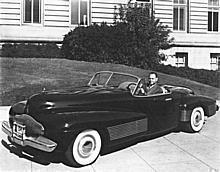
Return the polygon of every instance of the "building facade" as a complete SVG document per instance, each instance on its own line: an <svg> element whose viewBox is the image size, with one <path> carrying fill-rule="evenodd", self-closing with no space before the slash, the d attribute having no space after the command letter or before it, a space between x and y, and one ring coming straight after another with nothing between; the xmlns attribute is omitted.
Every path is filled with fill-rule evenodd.
<svg viewBox="0 0 220 172"><path fill-rule="evenodd" d="M13 42L52 42L61 43L65 34L66 34L77 26L82 25L86 26L95 23L107 22L111 25L114 21L114 13L121 4L127 4L129 0L0 0L0 43ZM152 8L152 13L157 18L173 32L169 35L175 39L171 48L162 52L166 55L166 60L163 64L170 64L174 66L186 66L194 68L201 68L211 70L220 70L220 28L219 24L220 0L144 0L140 1L136 0L140 3L150 3Z"/></svg>

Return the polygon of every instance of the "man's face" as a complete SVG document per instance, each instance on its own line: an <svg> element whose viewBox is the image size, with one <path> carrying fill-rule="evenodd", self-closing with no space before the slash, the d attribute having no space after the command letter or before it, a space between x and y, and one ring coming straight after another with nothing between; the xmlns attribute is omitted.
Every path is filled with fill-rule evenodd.
<svg viewBox="0 0 220 172"><path fill-rule="evenodd" d="M158 79L155 74L150 74L148 80L149 78L149 83L150 85L154 85L158 80Z"/></svg>

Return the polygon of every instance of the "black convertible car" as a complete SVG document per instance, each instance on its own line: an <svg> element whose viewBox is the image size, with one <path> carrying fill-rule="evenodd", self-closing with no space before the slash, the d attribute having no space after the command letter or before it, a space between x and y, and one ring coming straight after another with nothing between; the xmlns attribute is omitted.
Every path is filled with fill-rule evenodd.
<svg viewBox="0 0 220 172"><path fill-rule="evenodd" d="M51 91L42 91L41 93L31 96L28 100L17 103L12 106L9 112L9 121L2 122L2 129L8 136L9 140L13 143L22 147L27 146L43 151L50 152L57 150L64 152L66 157L70 164L84 166L94 162L105 147L111 148L116 145L120 145L126 142L168 131L175 129L181 125L185 131L193 132L197 132L201 130L204 124L205 116L209 117L215 114L218 109L215 100L207 97L196 95L191 89L183 87L167 85L160 85L164 92L160 94L151 95L147 96L139 93L144 80L134 75L116 72L106 71L102 71L95 74L89 82L87 86L73 90Z"/></svg>

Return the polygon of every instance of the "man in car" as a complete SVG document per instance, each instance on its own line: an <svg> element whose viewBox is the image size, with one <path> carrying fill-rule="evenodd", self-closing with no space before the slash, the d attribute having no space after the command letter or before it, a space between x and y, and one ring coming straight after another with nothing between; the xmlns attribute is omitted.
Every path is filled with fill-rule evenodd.
<svg viewBox="0 0 220 172"><path fill-rule="evenodd" d="M158 85L158 76L156 72L151 72L148 77L148 83L146 85L144 89L145 91L145 95L149 95L163 93L163 92L162 88Z"/></svg>

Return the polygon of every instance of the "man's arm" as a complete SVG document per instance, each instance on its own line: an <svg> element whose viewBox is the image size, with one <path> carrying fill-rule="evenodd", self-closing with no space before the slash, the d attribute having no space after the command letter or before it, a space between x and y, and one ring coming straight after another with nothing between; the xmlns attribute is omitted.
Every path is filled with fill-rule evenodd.
<svg viewBox="0 0 220 172"><path fill-rule="evenodd" d="M157 94L162 93L163 93L163 92L162 88L158 85L156 85L154 86L148 90L147 95Z"/></svg>

